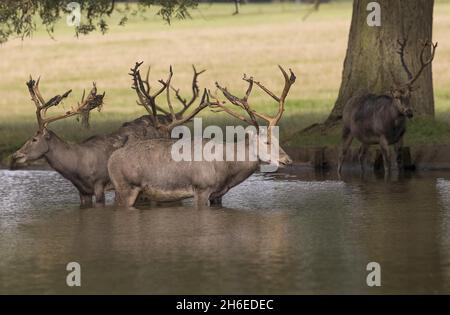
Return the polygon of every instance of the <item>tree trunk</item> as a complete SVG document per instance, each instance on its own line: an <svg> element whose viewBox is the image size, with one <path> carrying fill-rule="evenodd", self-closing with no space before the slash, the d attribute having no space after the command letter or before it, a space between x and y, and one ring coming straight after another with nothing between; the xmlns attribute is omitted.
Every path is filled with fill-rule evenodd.
<svg viewBox="0 0 450 315"><path fill-rule="evenodd" d="M342 81L337 101L326 122L333 123L341 119L344 106L350 97L356 93L363 91L368 91L372 93L387 93L393 84L391 70L397 82L401 83L406 81L407 76L401 65L400 57L396 52L398 48L397 40L404 38L407 34L409 38L405 51L405 60L413 75L418 70L420 63L419 57L421 48L420 40L432 40L432 32L434 0L410 0L404 1L394 0L377 0L381 7L381 26L368 26L367 17L371 11L367 11L367 4L373 0L354 0L353 7L353 13L349 36L348 45L342 76ZM411 103L416 115L434 116L434 100L431 65L424 70L416 85L421 87L412 93Z"/></svg>

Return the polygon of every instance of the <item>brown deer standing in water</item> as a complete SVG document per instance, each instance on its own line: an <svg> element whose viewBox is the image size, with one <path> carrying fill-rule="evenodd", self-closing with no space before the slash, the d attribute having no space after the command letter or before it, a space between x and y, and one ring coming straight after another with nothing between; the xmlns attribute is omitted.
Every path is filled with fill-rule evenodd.
<svg viewBox="0 0 450 315"><path fill-rule="evenodd" d="M197 207L208 205L209 201L221 197L234 187L242 182L255 172L260 164L262 157L252 150L249 142L244 142L248 158L242 161L236 158L227 160L226 155L222 160L204 161L175 161L172 156L172 146L179 140L169 139L154 139L133 142L114 152L108 163L108 169L118 196L119 203L126 207L132 207L140 193L147 195L151 200L160 201L174 201L192 197ZM249 83L247 91L243 98L236 97L218 84L217 85L228 101L244 110L249 115L250 120L232 110L205 90L199 106L195 109L194 114L209 106L224 111L233 116L254 125L259 130L256 117L267 121L269 125L268 133L278 124L284 111L285 100L292 85L295 81L295 76L290 70L290 76L280 66L285 82L281 96L277 96L260 83L244 76L244 80ZM248 99L254 85L258 86L278 103L278 113L272 117L258 113L249 107ZM170 100L169 91L167 93L168 103L173 122L163 125L165 129L169 130L193 117L192 114L180 121L176 119ZM250 142L256 143L260 147L269 147L274 139L256 133L250 136ZM276 164L286 165L291 163L291 158L281 149ZM270 154L263 157L265 161L273 161ZM153 110L155 122L162 125L155 118L157 112ZM215 99L214 103L210 101L210 97ZM190 147L194 150L195 142ZM226 152L225 147L221 152ZM221 144L224 148L227 144ZM269 148L266 152L271 152Z"/></svg>
<svg viewBox="0 0 450 315"><path fill-rule="evenodd" d="M73 184L79 192L81 206L91 206L93 195L97 204L104 204L104 194L105 188L110 182L106 163L112 152L123 145L126 139L119 136L94 136L80 143L74 144L68 143L61 139L52 131L47 128L50 123L76 115L81 115L102 106L105 93L98 95L95 82L87 97L84 92L80 103L63 114L46 117L47 110L51 107L56 106L71 93L71 90L45 101L39 90L39 78L36 82L31 77L27 84L30 95L36 107L36 116L39 130L18 150L12 156L12 164L23 163L43 158L47 161L50 166Z"/></svg>
<svg viewBox="0 0 450 315"><path fill-rule="evenodd" d="M362 143L359 152L359 162L364 173L364 161L369 146L376 144L380 145L383 160L385 175L389 174L390 170L390 160L389 145L395 145L395 151L397 155L397 161L399 164L398 155L399 151L403 144L403 137L406 130L406 120L413 117L413 109L410 103L411 93L415 90L414 84L420 76L425 68L431 64L434 58L437 45L429 41L424 42L420 55L420 68L414 76L404 61L404 53L407 42L407 38L403 40L397 40L400 47L397 53L399 54L402 66L408 77L408 81L401 85L395 84L388 95L381 95L369 94L357 95L349 99L344 109L343 116L342 147L338 165L338 174L340 174L346 154L354 137ZM430 55L427 60L425 54L429 51Z"/></svg>

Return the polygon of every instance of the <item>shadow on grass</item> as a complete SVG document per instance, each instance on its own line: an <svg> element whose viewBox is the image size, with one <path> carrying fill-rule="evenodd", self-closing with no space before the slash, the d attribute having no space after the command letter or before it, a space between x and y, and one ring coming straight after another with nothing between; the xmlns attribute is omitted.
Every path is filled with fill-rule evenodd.
<svg viewBox="0 0 450 315"><path fill-rule="evenodd" d="M125 114L108 114L107 117L103 116L91 119L91 129L83 129L80 124L75 119L53 123L50 127L57 135L68 142L76 143L95 135L106 135L116 130L126 121L130 121L142 115L142 113L137 114L129 113ZM14 121L3 120L0 124L0 155L3 162L11 154L22 146L36 131L36 124L34 118L29 117L21 119L14 119ZM283 118L280 127L280 137L282 142L292 137L295 133L311 124L322 120L324 115L315 113L309 114L303 114L297 113ZM216 125L222 128L228 126L245 125L239 121L231 117L208 113L202 117L202 128L212 125ZM192 122L187 125L192 129Z"/></svg>
<svg viewBox="0 0 450 315"><path fill-rule="evenodd" d="M320 112L312 113L296 112L283 118L280 125L280 134L281 144L293 147L308 146L334 146L340 144L341 125L339 124L323 132L317 129L306 132L300 131L314 123L321 122L326 118L326 114ZM113 113L106 116L96 117L92 120L90 130L83 129L76 120L56 122L49 127L62 138L68 142L76 143L95 135L105 135L118 129L123 122L133 120L142 114L130 113L123 114ZM450 122L437 119L415 118L409 122L405 139L405 145L422 144L450 144ZM5 163L7 157L19 148L28 139L35 133L37 127L33 118L25 118L21 120L9 121L1 121L0 128L0 159ZM208 113L202 117L202 128L212 125L216 125L220 127L242 125L240 121L228 116ZM192 122L187 125L192 129ZM358 145L358 141L354 141L354 145Z"/></svg>

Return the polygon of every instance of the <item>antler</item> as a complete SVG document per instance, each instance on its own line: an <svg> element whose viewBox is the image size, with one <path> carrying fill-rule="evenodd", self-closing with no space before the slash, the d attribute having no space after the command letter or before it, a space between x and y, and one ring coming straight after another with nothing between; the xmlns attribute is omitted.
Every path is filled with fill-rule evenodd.
<svg viewBox="0 0 450 315"><path fill-rule="evenodd" d="M226 102L220 102L217 96L212 97L217 101L213 104L210 104L210 107L215 108L221 108L217 110L212 110L216 112L223 111L229 114L236 118L253 125L259 130L259 125L256 119L254 111L250 107L248 100L252 90L254 82L253 78L247 79L244 73L243 79L249 83L247 90L245 94L242 98L237 97L229 92L227 88L223 87L216 81L216 86L223 94L227 99L230 102L234 105L239 107L245 111L246 111L250 119L248 119L225 106Z"/></svg>
<svg viewBox="0 0 450 315"><path fill-rule="evenodd" d="M193 73L192 88L192 96L190 100L188 101L180 95L179 90L180 89L176 89L171 86L171 88L175 93L175 95L178 101L182 104L183 108L182 110L175 114L175 116L180 117L184 114L187 109L193 104L198 97L200 92L198 84L198 79L199 75L200 75L206 71L206 70L197 71L194 65L192 65L193 70L194 74Z"/></svg>
<svg viewBox="0 0 450 315"><path fill-rule="evenodd" d="M100 109L103 103L104 93L102 95L98 95L95 83L93 83L93 87L90 92L87 98L85 100L85 91L83 92L83 96L81 101L76 108L73 108L64 114L46 118L45 117L47 110L51 107L56 106L72 92L72 90L70 90L61 95L56 95L47 102L43 98L39 90L40 77L36 82L30 75L30 80L26 84L29 90L32 99L36 106L36 113L39 129L46 128L48 124L57 120L80 114L84 117L93 109L97 108Z"/></svg>
<svg viewBox="0 0 450 315"><path fill-rule="evenodd" d="M172 67L170 66L169 75L166 81L162 80L157 81L163 86L155 93L150 95L150 85L148 81L149 71L147 72L146 81L142 80L138 67L143 63L136 62L135 67L131 69L130 75L133 77L133 84L132 88L136 90L139 100L138 104L144 106L148 112L152 115L152 119L155 127L165 129L169 131L175 127L184 123L190 120L202 110L208 106L210 101L208 93L205 90L200 103L190 114L185 117L183 117L187 109L189 109L199 96L198 77L207 70L198 71L193 67L194 73L192 83L192 98L188 101L180 96L179 90L172 87L171 82L173 75ZM156 104L156 99L162 92L166 91L167 104L169 111L165 110ZM183 107L182 111L175 113L171 100L170 92L171 90L175 92L176 97ZM157 118L157 113L158 111L162 113L166 116L170 117L171 121L170 123L161 123Z"/></svg>
<svg viewBox="0 0 450 315"><path fill-rule="evenodd" d="M426 40L428 41L423 42L422 45L422 49L420 55L420 61L421 65L419 70L416 74L415 76L410 78L406 85L411 86L415 83L415 82L420 76L424 69L430 64L431 64L435 56L435 52L438 45L437 41L435 44L433 42ZM425 54L428 46L431 49L430 56L428 59L425 59Z"/></svg>
<svg viewBox="0 0 450 315"><path fill-rule="evenodd" d="M166 90L173 74L171 66L170 68L169 77L166 81L160 80L158 81L163 84L160 89L153 94L150 94L150 90L151 88L149 82L150 67L148 68L145 81L141 78L139 67L144 63L142 62L136 62L135 66L129 70L132 71L128 74L132 76L133 83L132 87L136 92L138 96L139 101L137 101L137 104L145 107L145 108L151 115L154 126L157 127L159 126L159 122L157 118L157 110L165 114L166 115L170 114L156 104L156 98Z"/></svg>
<svg viewBox="0 0 450 315"><path fill-rule="evenodd" d="M408 80L404 85L411 87L415 83L422 73L425 68L430 64L431 64L434 58L436 49L439 43L434 44L430 41L425 41L422 43L422 47L419 58L421 65L419 70L414 76L408 67L405 61L404 56L405 49L407 45L408 40L408 36L402 40L397 40L399 48L397 52L400 57L402 66L407 75ZM425 59L425 54L427 50L427 47L430 47L431 49L430 57L427 59ZM392 71L391 74L392 76Z"/></svg>
<svg viewBox="0 0 450 315"><path fill-rule="evenodd" d="M248 113L249 119L246 118L227 107L226 107L224 102L220 102L216 97L216 103L209 106L213 108L218 108L220 109L215 111L224 111L233 116L241 120L254 125L258 130L259 126L256 117L265 120L268 124L268 131L270 134L270 129L278 124L284 111L285 101L290 89L296 78L295 74L289 69L290 74L288 75L286 71L280 66L278 66L283 75L285 82L281 96L276 95L258 81L254 81L253 77L248 77L244 74L243 80L249 83L246 93L242 98L237 97L233 95L225 88L216 83L217 88L221 91L227 100L234 105L239 107ZM248 100L252 91L253 85L256 85L274 99L278 104L278 110L275 116L271 116L259 113L250 107Z"/></svg>
<svg viewBox="0 0 450 315"><path fill-rule="evenodd" d="M211 103L209 94L206 89L205 89L203 94L199 105L188 115L184 117L174 114L172 106L170 102L170 96L168 91L167 96L167 98L170 110L171 110L172 117L172 121L164 126L168 131L172 130L172 129L189 121L197 115L200 111L214 103Z"/></svg>
<svg viewBox="0 0 450 315"><path fill-rule="evenodd" d="M397 52L400 56L402 66L406 73L408 77L408 80L410 80L414 77L413 76L406 63L404 59L404 55L405 49L407 45L408 40L408 36L402 40L398 39L397 42L399 45L399 49Z"/></svg>

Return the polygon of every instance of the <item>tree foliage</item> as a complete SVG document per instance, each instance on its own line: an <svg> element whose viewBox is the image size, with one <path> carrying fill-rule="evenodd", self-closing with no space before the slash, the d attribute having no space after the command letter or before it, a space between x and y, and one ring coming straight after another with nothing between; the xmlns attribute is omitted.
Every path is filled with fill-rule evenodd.
<svg viewBox="0 0 450 315"><path fill-rule="evenodd" d="M66 7L71 0L2 0L0 3L0 43L5 43L10 37L18 37L23 38L31 36L36 29L36 17L39 17L50 36L53 34L55 25L61 18L65 18L71 11ZM125 25L129 15L136 15L140 12L143 12L151 6L159 6L158 14L169 24L172 18L184 19L189 16L188 9L196 7L198 0L137 0L137 6L130 6L127 1L124 6L117 6L116 0L74 0L80 5L81 13L83 17L81 24L75 28L76 34L86 34L99 29L104 34L108 29L108 24L107 19L113 12L117 12L122 16L118 25Z"/></svg>

